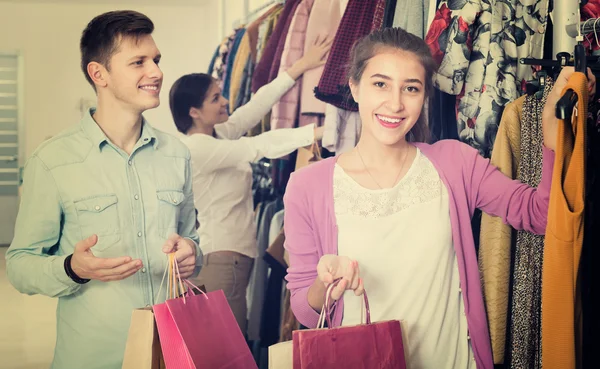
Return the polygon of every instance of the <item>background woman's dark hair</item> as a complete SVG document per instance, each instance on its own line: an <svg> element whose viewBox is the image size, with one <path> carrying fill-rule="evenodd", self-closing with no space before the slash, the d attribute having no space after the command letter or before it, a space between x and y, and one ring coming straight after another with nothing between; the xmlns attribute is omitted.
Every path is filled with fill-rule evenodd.
<svg viewBox="0 0 600 369"><path fill-rule="evenodd" d="M415 54L419 59L425 70L425 103L419 119L407 136L407 140L413 142L428 142L430 138L429 128L427 123L426 116L427 111L425 107L430 102L433 89L432 77L437 68L436 64L427 45L424 40L400 28L383 28L385 29L375 31L357 41L354 45L351 51L350 61L348 75L349 80L360 81L369 60L373 57L381 50L387 48L399 49L405 51Z"/></svg>
<svg viewBox="0 0 600 369"><path fill-rule="evenodd" d="M87 67L90 62L97 62L103 65L106 69L110 71L110 60L113 55L118 49L119 43L123 37L132 37L138 40L140 36L151 34L154 30L154 23L145 15L134 11L126 10L124 11L113 11L102 14L90 21L84 30L80 41L81 61L81 68L88 82L95 88L95 86L87 71Z"/></svg>
<svg viewBox="0 0 600 369"><path fill-rule="evenodd" d="M193 121L189 113L191 107L201 108L210 87L214 80L210 75L202 73L195 73L182 76L174 83L170 90L169 99L170 109L176 126L179 132L186 134L193 125Z"/></svg>

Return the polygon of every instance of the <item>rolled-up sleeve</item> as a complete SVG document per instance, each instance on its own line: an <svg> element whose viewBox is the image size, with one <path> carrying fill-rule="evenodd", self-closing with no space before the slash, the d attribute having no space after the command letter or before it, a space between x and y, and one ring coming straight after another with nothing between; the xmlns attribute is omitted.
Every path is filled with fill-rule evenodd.
<svg viewBox="0 0 600 369"><path fill-rule="evenodd" d="M78 290L81 286L69 279L64 270L64 261L67 255L61 256L53 255L61 237L63 216L61 199L55 180L46 165L36 156L32 156L25 165L22 196L19 211L16 222L14 238L6 254L7 275L10 282L18 291L29 295L40 294L52 297L59 297L69 295Z"/></svg>

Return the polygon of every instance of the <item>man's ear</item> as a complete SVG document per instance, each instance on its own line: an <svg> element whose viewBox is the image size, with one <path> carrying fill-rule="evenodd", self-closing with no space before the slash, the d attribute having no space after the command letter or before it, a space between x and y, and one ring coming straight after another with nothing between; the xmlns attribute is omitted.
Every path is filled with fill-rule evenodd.
<svg viewBox="0 0 600 369"><path fill-rule="evenodd" d="M90 62L87 66L87 72L94 84L98 87L107 87L107 80L108 72L106 68L101 64L97 62Z"/></svg>
<svg viewBox="0 0 600 369"><path fill-rule="evenodd" d="M355 102L358 102L359 94L359 92L358 83L356 82L351 78L349 81L349 85L351 93L352 96Z"/></svg>

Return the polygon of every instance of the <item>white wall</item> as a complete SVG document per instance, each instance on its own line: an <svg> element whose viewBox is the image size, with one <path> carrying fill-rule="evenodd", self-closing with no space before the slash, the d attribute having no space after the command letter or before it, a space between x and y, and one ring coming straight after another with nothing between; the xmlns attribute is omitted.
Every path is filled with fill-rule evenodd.
<svg viewBox="0 0 600 369"><path fill-rule="evenodd" d="M155 24L154 38L162 54L161 67L164 74L164 82L161 94L161 106L144 114L155 127L171 133L176 133L168 107L168 92L173 82L184 73L205 72L219 40L219 0L197 0L198 6L138 5L117 5L103 4L98 0L99 4L56 3L0 2L0 50L19 50L24 54L25 66L25 153L28 158L36 147L48 137L79 121L81 100L95 101L95 95L80 69L79 41L82 30L93 17L107 11L121 9L132 9L146 14Z"/></svg>

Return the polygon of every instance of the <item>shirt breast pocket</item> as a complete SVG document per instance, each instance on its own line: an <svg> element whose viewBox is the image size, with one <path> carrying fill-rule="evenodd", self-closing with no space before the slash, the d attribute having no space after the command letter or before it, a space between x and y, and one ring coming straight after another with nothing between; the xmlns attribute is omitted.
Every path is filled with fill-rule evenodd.
<svg viewBox="0 0 600 369"><path fill-rule="evenodd" d="M179 190L157 190L158 206L158 223L159 229L158 229L160 237L167 239L172 234L178 232L178 224L181 208L184 198L183 191Z"/></svg>
<svg viewBox="0 0 600 369"><path fill-rule="evenodd" d="M102 251L116 244L121 238L118 210L117 206L118 200L116 195L101 195L82 199L74 201L74 206L77 212L77 216L83 239L95 234L99 237L97 243L93 248L92 251Z"/></svg>

